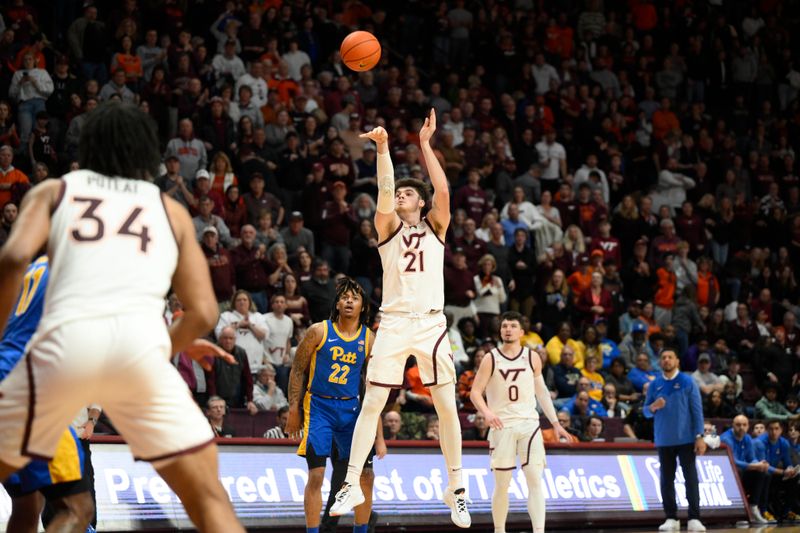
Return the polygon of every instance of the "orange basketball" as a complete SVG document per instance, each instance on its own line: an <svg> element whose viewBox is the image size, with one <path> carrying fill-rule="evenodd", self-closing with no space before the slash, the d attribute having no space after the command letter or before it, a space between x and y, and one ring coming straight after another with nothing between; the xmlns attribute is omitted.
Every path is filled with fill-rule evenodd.
<svg viewBox="0 0 800 533"><path fill-rule="evenodd" d="M381 55L381 46L375 36L368 32L364 31L356 31L349 34L343 41L340 48L340 52L342 60L347 67L355 71L366 71L371 69L379 62Z"/></svg>

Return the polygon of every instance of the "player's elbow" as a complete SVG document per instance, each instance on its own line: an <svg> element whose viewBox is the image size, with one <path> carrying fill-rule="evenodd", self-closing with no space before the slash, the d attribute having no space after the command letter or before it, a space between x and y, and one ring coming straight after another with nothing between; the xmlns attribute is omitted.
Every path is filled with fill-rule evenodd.
<svg viewBox="0 0 800 533"><path fill-rule="evenodd" d="M16 273L25 269L32 259L31 255L17 247L7 245L0 248L0 271L6 274Z"/></svg>
<svg viewBox="0 0 800 533"><path fill-rule="evenodd" d="M210 300L197 307L197 312L198 316L197 316L199 324L201 325L204 331L212 331L217 324L219 316L219 308L215 301Z"/></svg>

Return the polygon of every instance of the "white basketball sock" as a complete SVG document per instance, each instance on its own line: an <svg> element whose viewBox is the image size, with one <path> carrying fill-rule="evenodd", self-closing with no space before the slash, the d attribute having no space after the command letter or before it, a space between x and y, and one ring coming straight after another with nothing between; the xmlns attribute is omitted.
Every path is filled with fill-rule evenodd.
<svg viewBox="0 0 800 533"><path fill-rule="evenodd" d="M461 428L455 398L455 383L451 383L430 387L433 403L439 419L440 445L448 470L448 487L455 490L463 487L462 469L462 445Z"/></svg>

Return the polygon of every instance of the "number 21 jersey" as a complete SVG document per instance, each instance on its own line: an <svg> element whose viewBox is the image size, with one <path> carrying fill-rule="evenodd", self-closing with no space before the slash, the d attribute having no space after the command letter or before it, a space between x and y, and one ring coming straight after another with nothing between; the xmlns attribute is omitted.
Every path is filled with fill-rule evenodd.
<svg viewBox="0 0 800 533"><path fill-rule="evenodd" d="M383 293L381 310L386 313L426 313L444 310L444 282L443 278L444 260L444 246L427 218L423 218L417 226L408 226L402 222L392 235L377 245L383 268Z"/></svg>
<svg viewBox="0 0 800 533"><path fill-rule="evenodd" d="M50 281L47 288L44 316L39 331L44 331L68 321L122 314L142 314L158 317L163 312L164 300L177 264L178 248L158 186L144 181L117 177L111 178L87 170L80 170L64 175L60 198L51 218L48 248L50 259Z"/></svg>

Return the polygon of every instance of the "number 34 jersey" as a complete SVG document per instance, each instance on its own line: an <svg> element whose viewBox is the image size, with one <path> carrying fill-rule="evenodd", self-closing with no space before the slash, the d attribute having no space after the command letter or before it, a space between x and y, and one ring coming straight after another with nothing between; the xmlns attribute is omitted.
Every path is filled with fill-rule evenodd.
<svg viewBox="0 0 800 533"><path fill-rule="evenodd" d="M359 396L361 380L362 369L366 359L366 352L369 341L370 330L362 325L354 336L346 337L341 334L333 321L325 320L323 331L324 335L312 357L309 374L308 389L313 395L329 398L354 398Z"/></svg>
<svg viewBox="0 0 800 533"><path fill-rule="evenodd" d="M104 176L91 171L79 170L63 176L61 194L51 218L48 248L50 260L50 281L47 287L44 316L38 331L43 332L69 321L89 319L124 313L159 316L163 313L164 300L177 264L178 248L160 191L156 185L140 180Z"/></svg>
<svg viewBox="0 0 800 533"><path fill-rule="evenodd" d="M500 418L505 425L513 425L514 423L538 418L533 367L531 357L539 357L526 347L522 347L519 353L510 357L495 348L488 353L489 360L484 360L481 364L491 364L491 375L486 387L486 395L488 407Z"/></svg>

